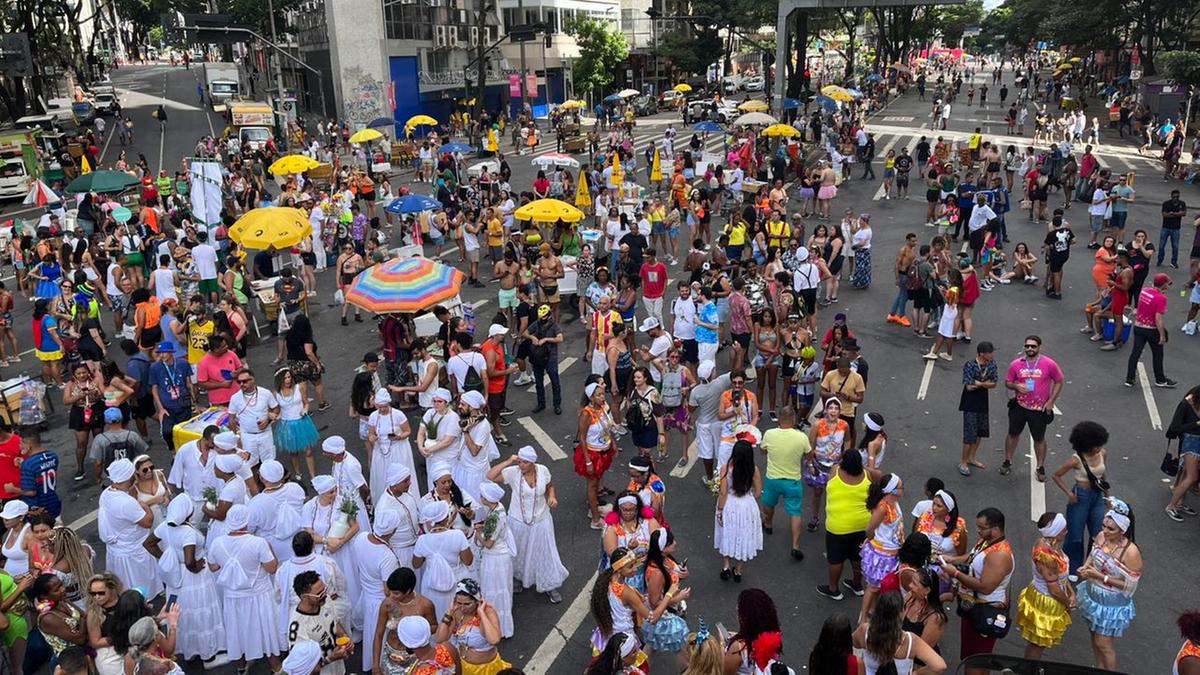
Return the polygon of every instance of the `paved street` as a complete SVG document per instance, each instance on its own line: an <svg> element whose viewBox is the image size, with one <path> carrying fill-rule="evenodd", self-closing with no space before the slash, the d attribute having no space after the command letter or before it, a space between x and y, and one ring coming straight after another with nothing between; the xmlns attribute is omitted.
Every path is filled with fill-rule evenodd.
<svg viewBox="0 0 1200 675"><path fill-rule="evenodd" d="M1164 444L1162 430L1181 396L1200 379L1197 342L1179 331L1186 312L1186 253L1182 270L1163 268L1176 282L1169 294L1167 372L1181 387L1171 391L1150 387L1148 349L1135 387L1121 386L1129 348L1102 353L1080 333L1084 303L1092 300L1091 252L1086 249L1087 206L1076 202L1067 213L1079 241L1066 268L1062 301L1047 299L1039 286L1009 285L984 294L975 310L975 342L991 340L1002 370L1030 332L1044 337L1043 353L1060 362L1068 380L1048 436L1050 473L1071 454L1065 438L1071 426L1084 418L1099 421L1109 429L1109 476L1114 494L1127 500L1138 514L1137 537L1147 563L1136 598L1140 613L1125 638L1117 642L1120 661L1126 672L1163 673L1176 643L1175 616L1196 601L1190 565L1199 535L1195 519L1174 524L1162 512L1168 493L1158 467ZM854 180L842 185L832 212L848 208L870 213L874 232L874 285L862 292L843 284L839 303L821 311L821 330L829 326L834 312L845 312L872 369L863 411L877 411L887 419L888 450L885 468L905 477L904 512L920 497L920 486L928 476L940 476L959 497L961 511L968 518L984 506L999 506L1009 518L1008 535L1018 556L1012 598L1030 581L1029 551L1037 533L1031 522L1047 509L1063 510L1066 499L1052 482L1038 483L1032 476L1028 435L1024 436L1012 476L995 472L1002 458L1005 396L1001 389L990 396L992 437L978 455L990 467L966 479L958 474L962 422L957 407L963 358L974 354L974 345L956 345L954 364L920 358L930 344L883 320L896 291L889 272L893 257L908 231L927 243L934 231L924 227L925 204L920 181L914 177L911 200L879 200L876 181L860 181L861 167L855 165ZM587 602L599 550L598 534L588 528L582 481L571 468L577 402L587 370L583 352L584 330L571 322L562 354L565 409L561 418L547 410L532 416L534 394L511 388L507 404L516 411L506 432L516 447L533 444L554 475L561 503L555 514L559 550L571 572L559 606L528 590L515 598L516 635L501 645L502 656L531 673L578 673L584 668L591 628ZM740 589L759 586L769 591L779 605L787 660L799 673L824 618L834 611L856 617L860 602L852 596L837 604L817 595L812 588L825 579L822 533L804 535L805 561L796 564L788 556L787 528L781 508L763 553L747 566L743 584L719 581L720 559L712 547L713 498L700 481L702 468L692 463L668 472L666 510L680 542L677 557L688 558L693 591L688 618L735 627L734 603ZM134 151L145 154L151 165L173 171L201 135L221 131L219 117L196 107L196 69L136 65L112 74L126 110L132 114L138 136ZM380 344L371 321L342 328L333 302L333 277L319 274L319 301L311 305L317 340L329 374L325 392L335 407L314 417L323 435L338 434L354 440L358 426L345 415L352 372L363 352ZM948 132L929 131L928 103L916 101L915 89L870 121L881 159L889 148L914 147L920 135L963 138L979 125L990 140L1024 147L1029 139L1004 138L1003 107L984 109L957 104ZM1162 182L1158 162L1137 155L1135 147L1117 139L1114 129L1098 152L1103 165L1121 173L1135 171L1137 195L1126 229L1144 228L1157 243L1161 208L1170 188L1181 187L1184 200L1200 205L1195 188ZM94 523L97 486L71 482L73 445L60 401L47 444L63 457L59 488L65 502L63 519L78 526L104 560ZM1093 660L1086 627L1077 617L1062 646L1051 651L1047 658L1089 664ZM639 120L636 156L672 122L684 142L688 136L676 115L661 114ZM1024 240L1037 251L1046 229L1015 211L1007 219L1013 247ZM462 290L484 327L496 308L495 287ZM526 157L512 157L514 189L526 190L535 174ZM273 343L253 348L248 361L260 374L272 372ZM952 619L941 645L951 664L958 660L958 619ZM16 313L22 348L30 348L29 305L20 300ZM165 94L170 122L166 134L159 134L150 112ZM628 440L607 484L615 489L624 486L620 467L633 453ZM997 650L1018 655L1025 645L1014 630ZM104 164L114 162L121 147L115 139L105 148ZM160 467L170 465L161 441L151 449ZM37 365L27 353L18 369L31 374ZM1187 252L1193 234L1185 225L1183 248ZM672 266L672 289L681 269ZM458 262L455 251L444 260Z"/></svg>

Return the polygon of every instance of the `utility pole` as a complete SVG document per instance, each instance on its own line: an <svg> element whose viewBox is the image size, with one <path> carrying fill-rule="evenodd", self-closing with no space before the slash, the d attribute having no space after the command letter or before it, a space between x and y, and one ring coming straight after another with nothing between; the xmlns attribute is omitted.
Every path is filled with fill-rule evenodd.
<svg viewBox="0 0 1200 675"><path fill-rule="evenodd" d="M525 104L528 99L528 93L526 87L526 75L527 71L525 42L523 39L519 44L520 77L521 109L523 112ZM518 0L517 9L519 14L518 23L524 24L523 0Z"/></svg>
<svg viewBox="0 0 1200 675"><path fill-rule="evenodd" d="M658 44L658 20L662 13L652 6L651 8L646 10L645 14L651 19L652 46L652 89L651 94L656 96L659 92L659 78L657 52Z"/></svg>
<svg viewBox="0 0 1200 675"><path fill-rule="evenodd" d="M279 119L282 138L283 149L286 151L288 146L288 137L284 115L283 106L283 97L284 91L282 69L282 60L276 56L275 62L277 93L277 101L276 114ZM271 31L271 42L278 46L277 32L273 4L273 0L267 0L268 8L268 15Z"/></svg>

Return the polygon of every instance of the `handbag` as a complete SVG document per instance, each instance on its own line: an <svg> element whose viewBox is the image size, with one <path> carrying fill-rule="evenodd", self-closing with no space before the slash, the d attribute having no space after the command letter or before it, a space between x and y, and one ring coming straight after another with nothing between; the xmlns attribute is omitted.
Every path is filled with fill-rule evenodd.
<svg viewBox="0 0 1200 675"><path fill-rule="evenodd" d="M1178 454L1173 455L1170 450L1171 439L1168 439L1166 451L1160 465L1160 470L1168 476L1175 477L1179 473L1180 463L1180 458Z"/></svg>
<svg viewBox="0 0 1200 675"><path fill-rule="evenodd" d="M978 602L978 592L972 590L975 601L959 597L957 603L956 614L961 617L970 621L975 631L983 637L1003 639L1008 633L1011 627L1008 615L1009 608L1007 600L1004 607L998 607L990 604ZM999 542L994 542L988 546L973 553L973 555L984 555L987 549Z"/></svg>

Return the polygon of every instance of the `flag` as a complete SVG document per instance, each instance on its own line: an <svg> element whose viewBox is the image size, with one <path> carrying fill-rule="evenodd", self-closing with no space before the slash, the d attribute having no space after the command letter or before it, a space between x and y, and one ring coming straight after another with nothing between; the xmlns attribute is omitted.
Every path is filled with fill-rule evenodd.
<svg viewBox="0 0 1200 675"><path fill-rule="evenodd" d="M81 175L88 174L92 172L92 168L89 163L86 155L80 155L81 165Z"/></svg>
<svg viewBox="0 0 1200 675"><path fill-rule="evenodd" d="M611 176L611 182L613 187L620 187L624 181L624 173L620 165L619 154L614 153L613 158Z"/></svg>
<svg viewBox="0 0 1200 675"><path fill-rule="evenodd" d="M579 178L577 190L575 198L575 206L581 208L588 208L592 206L592 201L586 178L586 172L581 170L579 173Z"/></svg>
<svg viewBox="0 0 1200 675"><path fill-rule="evenodd" d="M663 177L662 173L660 149L655 146L650 177L650 181L656 183L662 181Z"/></svg>

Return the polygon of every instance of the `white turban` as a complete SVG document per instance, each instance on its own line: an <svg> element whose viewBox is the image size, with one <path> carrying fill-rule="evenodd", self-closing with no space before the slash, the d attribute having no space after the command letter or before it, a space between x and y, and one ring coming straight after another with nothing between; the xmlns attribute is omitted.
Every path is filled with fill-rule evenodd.
<svg viewBox="0 0 1200 675"><path fill-rule="evenodd" d="M408 616L401 619L397 626L397 635L401 643L408 649L415 649L425 646L430 642L431 630L429 623L424 617L416 616Z"/></svg>
<svg viewBox="0 0 1200 675"><path fill-rule="evenodd" d="M115 461L107 468L107 475L112 483L122 483L129 480L134 476L135 470L134 464L128 458L123 458Z"/></svg>
<svg viewBox="0 0 1200 675"><path fill-rule="evenodd" d="M182 493L175 497L169 502L166 515L166 522L172 526L179 526L185 524L194 512L195 506L190 496Z"/></svg>
<svg viewBox="0 0 1200 675"><path fill-rule="evenodd" d="M386 537L394 533L398 527L400 522L400 515L398 511L391 509L386 509L376 513L372 530L375 535L379 537Z"/></svg>
<svg viewBox="0 0 1200 675"><path fill-rule="evenodd" d="M216 468L224 473L235 474L244 465L244 461L238 454L218 454L215 460Z"/></svg>
<svg viewBox="0 0 1200 675"><path fill-rule="evenodd" d="M346 444L345 440L340 436L331 436L322 441L322 451L327 454L335 455L345 453Z"/></svg>
<svg viewBox="0 0 1200 675"><path fill-rule="evenodd" d="M269 482L273 483L277 483L283 480L285 472L284 466L278 460L269 460L261 464L259 471L260 477Z"/></svg>
<svg viewBox="0 0 1200 675"><path fill-rule="evenodd" d="M590 399L594 394L599 385L598 383L591 383L586 386L584 390L586 396Z"/></svg>
<svg viewBox="0 0 1200 675"><path fill-rule="evenodd" d="M286 675L311 675L319 663L322 656L321 646L313 640L303 639L293 644L288 655L282 662L282 672Z"/></svg>
<svg viewBox="0 0 1200 675"><path fill-rule="evenodd" d="M393 464L388 469L386 476L387 485L392 486L397 485L411 477L411 471L408 467L401 464Z"/></svg>
<svg viewBox="0 0 1200 675"><path fill-rule="evenodd" d="M535 450L532 446L527 445L520 448L517 453L518 459L528 462L537 462L538 456Z"/></svg>
<svg viewBox="0 0 1200 675"><path fill-rule="evenodd" d="M504 489L496 483L489 481L485 481L480 484L479 489L479 494L482 499L490 503L498 503L504 498Z"/></svg>
<svg viewBox="0 0 1200 675"><path fill-rule="evenodd" d="M445 521L449 517L450 511L449 504L441 500L427 503L421 507L421 521L427 524L439 524Z"/></svg>
<svg viewBox="0 0 1200 675"><path fill-rule="evenodd" d="M438 388L433 391L432 398L435 399L439 399L444 401L448 403L452 400L452 396L449 390L445 388Z"/></svg>
<svg viewBox="0 0 1200 675"><path fill-rule="evenodd" d="M312 480L313 487L317 494L324 494L333 490L336 489L337 485L335 479L328 475L317 475Z"/></svg>
<svg viewBox="0 0 1200 675"><path fill-rule="evenodd" d="M479 391L470 390L465 392L460 396L460 400L467 405L474 409L481 409L486 405L486 401L484 397Z"/></svg>
<svg viewBox="0 0 1200 675"><path fill-rule="evenodd" d="M237 434L229 431L225 431L217 434L214 438L213 442L216 447L225 450L232 450L237 448L239 440Z"/></svg>
<svg viewBox="0 0 1200 675"><path fill-rule="evenodd" d="M248 508L242 504L235 504L230 507L225 516L225 523L229 531L231 532L243 529L248 526L249 516Z"/></svg>
<svg viewBox="0 0 1200 675"><path fill-rule="evenodd" d="M1044 537L1052 538L1063 532L1067 526L1067 522L1063 514L1057 512L1049 524L1039 529L1040 534Z"/></svg>
<svg viewBox="0 0 1200 675"><path fill-rule="evenodd" d="M452 470L450 464L443 462L439 462L432 465L429 469L429 479L431 482L435 482L443 477L452 475Z"/></svg>
<svg viewBox="0 0 1200 675"><path fill-rule="evenodd" d="M379 388L374 395L374 405L389 405L392 403L392 399L391 395L386 388Z"/></svg>

